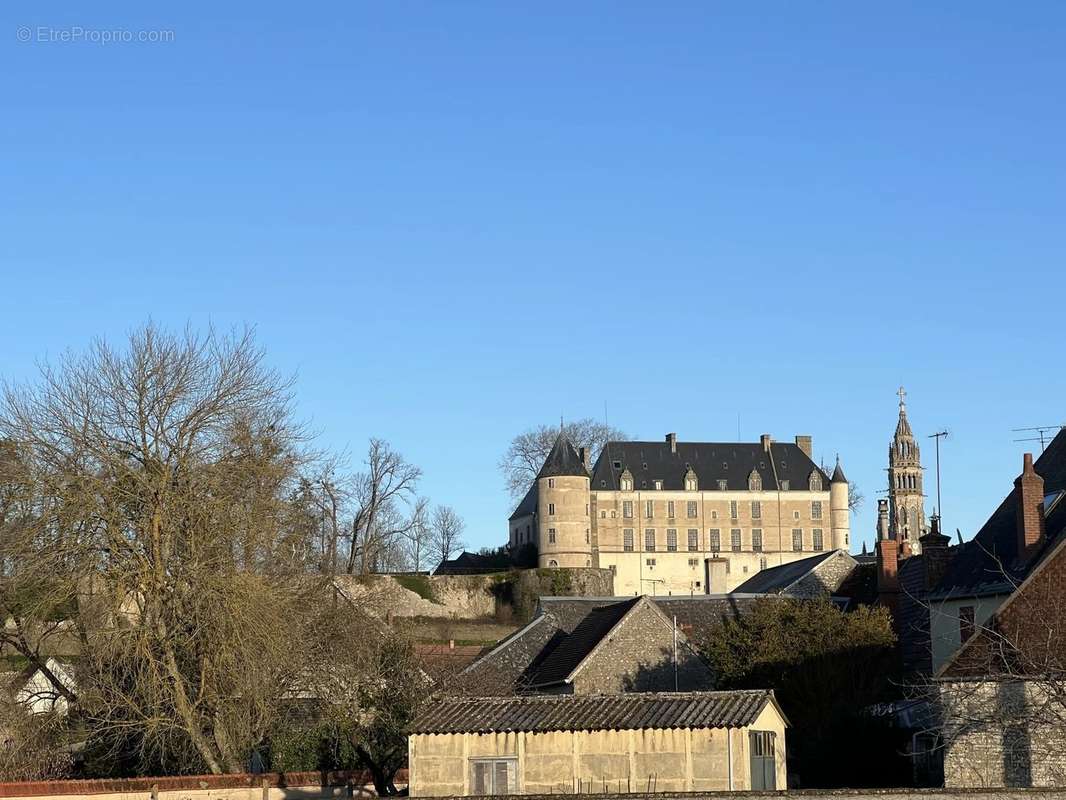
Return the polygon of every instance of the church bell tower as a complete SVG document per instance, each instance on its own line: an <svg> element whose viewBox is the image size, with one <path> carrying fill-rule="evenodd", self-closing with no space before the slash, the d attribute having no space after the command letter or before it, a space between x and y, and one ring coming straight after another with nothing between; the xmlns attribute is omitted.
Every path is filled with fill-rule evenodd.
<svg viewBox="0 0 1066 800"><path fill-rule="evenodd" d="M923 471L920 460L920 450L913 433L907 415L905 401L906 393L901 385L899 392L899 415L895 434L889 448L888 486L889 502L889 537L897 541L901 556L908 552L918 554L921 548L919 539L927 532L924 510Z"/></svg>

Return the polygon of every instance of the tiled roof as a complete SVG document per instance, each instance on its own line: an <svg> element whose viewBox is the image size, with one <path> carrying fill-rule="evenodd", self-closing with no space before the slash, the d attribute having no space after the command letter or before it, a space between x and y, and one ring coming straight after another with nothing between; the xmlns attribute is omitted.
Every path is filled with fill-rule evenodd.
<svg viewBox="0 0 1066 800"><path fill-rule="evenodd" d="M1066 513L1060 513L1056 506L1046 521L1048 540L1047 546L1026 563L1018 559L1016 518L1018 502L1017 490L1013 488L973 539L961 547L930 596L934 599L1001 594L1008 594L1041 561L1066 525ZM1046 495L1066 488L1066 430L1062 430L1052 441L1034 464L1034 470L1044 478Z"/></svg>
<svg viewBox="0 0 1066 800"><path fill-rule="evenodd" d="M573 476L588 477L588 473L578 453L568 439L560 433L536 478L555 476Z"/></svg>
<svg viewBox="0 0 1066 800"><path fill-rule="evenodd" d="M593 608L570 634L541 663L532 681L534 686L544 686L565 681L600 642L641 599L638 597L631 600Z"/></svg>
<svg viewBox="0 0 1066 800"><path fill-rule="evenodd" d="M690 467L697 476L700 490L715 491L719 480L726 480L728 491L747 490L749 476L753 469L760 474L764 491L778 490L775 475L783 481L788 481L790 490L809 491L808 480L812 472L818 472L828 490L829 478L796 444L774 442L768 453L760 443L708 443L676 442L676 448L667 442L625 441L608 443L601 452L593 469L591 489L596 490L613 490L618 488L622 471L628 469L633 476L635 489L651 489L655 480L662 480L664 490L683 490L686 471Z"/></svg>
<svg viewBox="0 0 1066 800"><path fill-rule="evenodd" d="M768 703L776 703L770 690L743 690L720 692L666 693L631 693L615 695L547 695L516 698L449 698L436 702L423 711L411 725L410 732L416 734L622 730L689 728L725 728L742 727L752 724Z"/></svg>
<svg viewBox="0 0 1066 800"><path fill-rule="evenodd" d="M781 593L828 559L835 556L840 551L831 550L810 557L761 570L739 586L734 591L739 594Z"/></svg>
<svg viewBox="0 0 1066 800"><path fill-rule="evenodd" d="M536 482L534 481L517 507L509 518L510 521L536 513L538 502L538 487Z"/></svg>

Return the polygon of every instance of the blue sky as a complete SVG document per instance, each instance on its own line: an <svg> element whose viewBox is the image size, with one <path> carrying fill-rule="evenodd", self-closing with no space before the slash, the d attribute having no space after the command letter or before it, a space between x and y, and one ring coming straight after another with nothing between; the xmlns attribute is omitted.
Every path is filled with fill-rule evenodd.
<svg viewBox="0 0 1066 800"><path fill-rule="evenodd" d="M1066 188L1066 6L1055 3L403 3L171 5L11 2L0 9L0 269L0 374L16 381L32 375L35 360L154 319L172 326L254 324L276 367L298 375L299 412L329 445L359 452L370 435L382 436L425 470L422 492L458 508L473 546L501 543L510 506L495 464L513 433L567 415L601 417L639 437L720 440L741 436L812 434L817 455L840 457L868 499L853 521L854 542L871 539L900 383L906 384L915 432L953 431L943 450L945 528L971 536L1009 488L1022 463L1015 427L1066 422L1060 360ZM164 43L61 41L143 31L172 31Z"/></svg>

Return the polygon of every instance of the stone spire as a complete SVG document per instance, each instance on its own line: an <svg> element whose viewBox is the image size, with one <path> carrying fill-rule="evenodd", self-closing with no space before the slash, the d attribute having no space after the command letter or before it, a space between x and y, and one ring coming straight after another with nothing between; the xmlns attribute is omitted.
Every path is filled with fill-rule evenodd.
<svg viewBox="0 0 1066 800"><path fill-rule="evenodd" d="M920 539L927 531L924 509L923 474L920 458L920 450L908 420L905 400L906 392L902 386L898 389L899 401L899 413L895 434L889 448L888 485L889 493L889 537L901 544L901 552L919 553L921 549Z"/></svg>

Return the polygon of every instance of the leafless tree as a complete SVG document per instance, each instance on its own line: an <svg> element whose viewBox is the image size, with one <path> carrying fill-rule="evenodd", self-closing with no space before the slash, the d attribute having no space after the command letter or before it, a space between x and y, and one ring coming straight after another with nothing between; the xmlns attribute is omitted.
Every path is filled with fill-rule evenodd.
<svg viewBox="0 0 1066 800"><path fill-rule="evenodd" d="M399 512L398 505L407 502L413 497L422 473L418 467L407 462L384 441L371 438L365 463L366 471L354 476L356 511L350 528L349 547L346 570L350 574L371 572L375 562L380 560L398 536L410 529L413 517Z"/></svg>
<svg viewBox="0 0 1066 800"><path fill-rule="evenodd" d="M402 534L404 545L404 553L408 566L415 572L421 571L425 564L427 554L431 546L431 530L428 498L422 497L416 500L412 508L410 519L410 524Z"/></svg>
<svg viewBox="0 0 1066 800"><path fill-rule="evenodd" d="M498 465L504 476L507 489L512 498L517 499L525 494L550 451L560 431L560 426L542 425L524 431L513 438ZM586 448L590 455L590 462L594 463L600 451L608 441L622 441L630 438L626 433L590 418L583 418L564 424L561 428L575 448Z"/></svg>
<svg viewBox="0 0 1066 800"><path fill-rule="evenodd" d="M438 564L449 559L453 555L464 547L462 536L465 529L465 522L453 509L447 506L441 505L434 509L431 520L431 530L432 554Z"/></svg>

